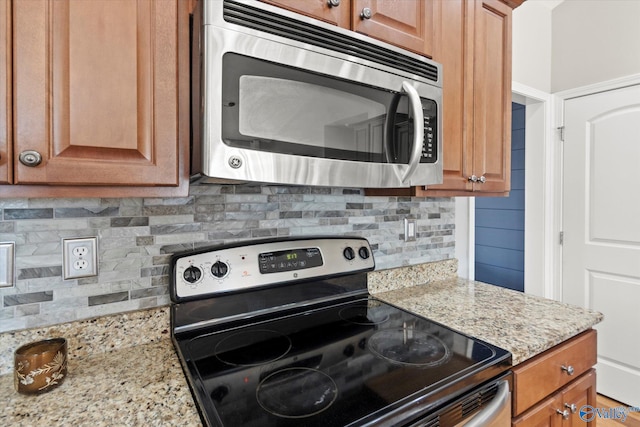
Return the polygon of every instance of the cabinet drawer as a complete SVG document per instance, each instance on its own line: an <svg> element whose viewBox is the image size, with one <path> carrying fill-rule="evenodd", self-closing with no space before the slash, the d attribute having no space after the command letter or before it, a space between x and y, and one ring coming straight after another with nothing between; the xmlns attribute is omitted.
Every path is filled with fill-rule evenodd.
<svg viewBox="0 0 640 427"><path fill-rule="evenodd" d="M586 372L596 364L596 330L590 330L579 335L514 368L514 416L518 415L536 403ZM571 375L568 371L572 371Z"/></svg>

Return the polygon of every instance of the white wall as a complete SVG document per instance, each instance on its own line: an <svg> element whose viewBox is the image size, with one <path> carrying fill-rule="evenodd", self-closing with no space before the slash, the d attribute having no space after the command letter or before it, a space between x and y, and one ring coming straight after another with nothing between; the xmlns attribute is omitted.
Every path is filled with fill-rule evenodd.
<svg viewBox="0 0 640 427"><path fill-rule="evenodd" d="M566 0L553 10L551 73L551 89L552 93L640 73L640 0Z"/></svg>
<svg viewBox="0 0 640 427"><path fill-rule="evenodd" d="M512 80L527 86L547 93L551 92L551 60L552 28L552 10L545 1L525 1L525 2L513 11L512 38Z"/></svg>

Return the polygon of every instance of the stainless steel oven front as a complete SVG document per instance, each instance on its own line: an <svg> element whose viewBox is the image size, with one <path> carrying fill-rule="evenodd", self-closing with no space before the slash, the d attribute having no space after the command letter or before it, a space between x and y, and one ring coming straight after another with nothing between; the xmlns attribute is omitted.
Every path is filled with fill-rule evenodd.
<svg viewBox="0 0 640 427"><path fill-rule="evenodd" d="M426 58L358 34L255 1L241 0L202 0L194 19L194 84L195 88L193 170L209 177L233 180L302 185L365 187L401 187L442 183L442 99L441 66Z"/></svg>

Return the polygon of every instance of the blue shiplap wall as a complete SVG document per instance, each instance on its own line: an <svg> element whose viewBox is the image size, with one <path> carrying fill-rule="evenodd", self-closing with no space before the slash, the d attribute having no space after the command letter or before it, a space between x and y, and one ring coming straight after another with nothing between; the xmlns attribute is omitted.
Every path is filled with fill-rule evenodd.
<svg viewBox="0 0 640 427"><path fill-rule="evenodd" d="M525 106L517 103L512 103L512 154L511 177L511 190L509 198L492 198L480 197L476 198L475 216L476 220L475 233L475 278L480 281L493 284L520 291L524 291L524 227L525 203L524 199L525 161Z"/></svg>

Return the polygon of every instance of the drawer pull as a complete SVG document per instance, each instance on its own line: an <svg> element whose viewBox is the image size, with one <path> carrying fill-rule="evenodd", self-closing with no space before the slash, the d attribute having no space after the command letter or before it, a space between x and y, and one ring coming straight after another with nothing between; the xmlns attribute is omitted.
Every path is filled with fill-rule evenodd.
<svg viewBox="0 0 640 427"><path fill-rule="evenodd" d="M562 365L561 368L564 371L570 376L574 374L574 369L571 365L567 366Z"/></svg>
<svg viewBox="0 0 640 427"><path fill-rule="evenodd" d="M564 406L570 410L571 414L575 414L577 411L577 406L575 404L571 404L565 403Z"/></svg>
<svg viewBox="0 0 640 427"><path fill-rule="evenodd" d="M562 411L558 409L556 410L557 414L562 415L562 418L566 420L569 419L570 415L569 411L567 410Z"/></svg>

